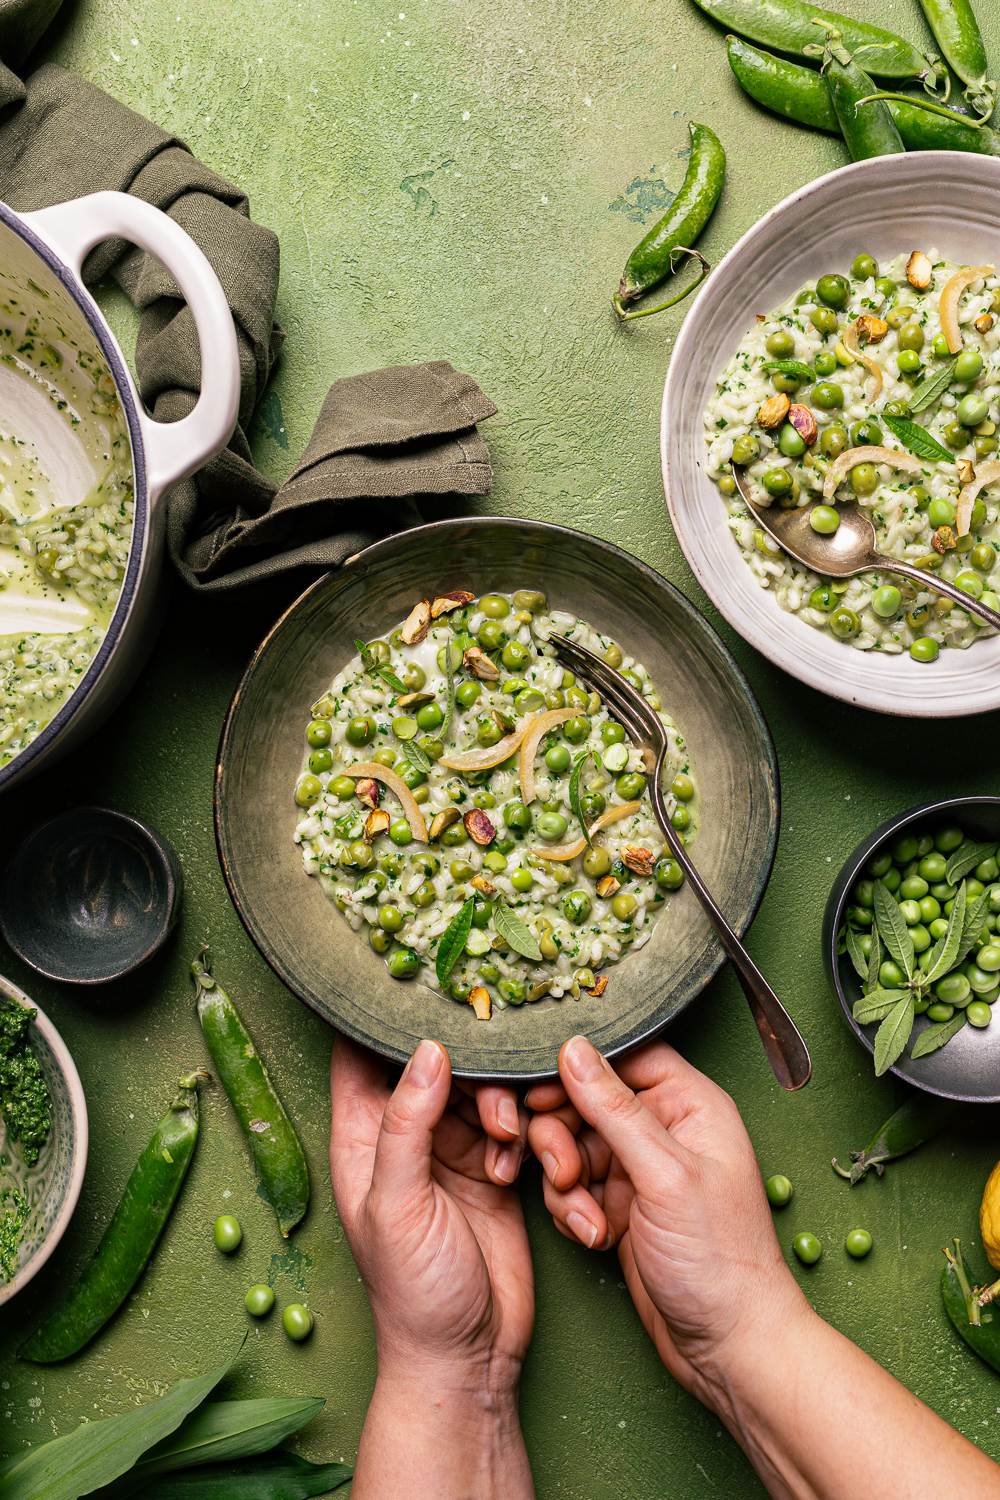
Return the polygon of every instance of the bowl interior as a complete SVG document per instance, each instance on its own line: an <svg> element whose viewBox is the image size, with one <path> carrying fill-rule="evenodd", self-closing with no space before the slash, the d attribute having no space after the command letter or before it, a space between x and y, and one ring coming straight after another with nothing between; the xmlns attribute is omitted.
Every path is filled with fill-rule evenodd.
<svg viewBox="0 0 1000 1500"><path fill-rule="evenodd" d="M836 941L855 882L871 860L907 830L926 829L932 832L945 824L955 824L973 838L1000 843L1000 797L970 797L953 799L911 809L879 827L853 851L837 879L829 899L824 926L824 952L844 1014L857 1037L871 1053L874 1046L875 1026L863 1027L852 1017L852 1007L861 994L861 984L848 956L836 953ZM890 1071L925 1091L961 1101L1000 1103L1000 1020L990 1026L979 1031L967 1025L943 1047L928 1056L911 1062L908 1051ZM917 1017L914 1039L930 1024L925 1017Z"/></svg>
<svg viewBox="0 0 1000 1500"><path fill-rule="evenodd" d="M427 986L398 983L302 869L300 852L292 841L296 814L290 794L301 765L303 721L309 708L354 651L354 639L376 637L398 623L421 595L462 586L479 594L492 589L541 588L556 607L570 609L620 640L646 664L689 744L704 813L694 850L700 867L734 926L743 930L752 918L769 875L778 829L776 771L770 737L749 689L720 641L687 601L653 572L620 550L557 526L484 518L419 527L368 549L358 560L313 586L278 623L253 660L231 706L221 745L216 790L216 824L221 862L238 912L264 955L289 986L342 1030L398 1060L409 1056L420 1037L435 1036L448 1046L456 1071L479 1076L522 1077L552 1073L561 1041L583 1029L608 1053L630 1045L674 1016L698 993L721 962L720 950L694 897L686 890L664 907L649 943L609 970L609 987L601 1000L551 1001L499 1011L488 1025L477 1021L469 1006L452 1003Z"/></svg>
<svg viewBox="0 0 1000 1500"><path fill-rule="evenodd" d="M14 1296L44 1264L57 1245L76 1206L87 1161L87 1108L77 1071L68 1050L52 1024L19 988L0 976L0 995L37 1010L29 1036L44 1073L49 1095L52 1129L36 1165L26 1172L22 1166L0 1173L0 1188L15 1183L23 1188L32 1208L20 1243L16 1274L6 1283L0 1274L0 1306ZM5 1155L5 1127L0 1114L0 1155ZM12 1145L10 1156L16 1160L17 1147Z"/></svg>
<svg viewBox="0 0 1000 1500"><path fill-rule="evenodd" d="M931 670L904 656L887 656L851 648L784 611L748 568L728 527L725 505L706 472L702 416L718 377L757 314L766 314L816 275L843 268L863 249L883 261L911 248L932 249L963 264L995 262L1000 228L1000 160L948 151L877 158L839 169L789 196L745 235L712 273L684 323L671 360L661 415L661 446L667 503L678 539L701 585L732 626L770 660L815 688L852 703L889 713L936 717L982 711L1000 706L1000 636L977 642L969 650L945 650Z"/></svg>

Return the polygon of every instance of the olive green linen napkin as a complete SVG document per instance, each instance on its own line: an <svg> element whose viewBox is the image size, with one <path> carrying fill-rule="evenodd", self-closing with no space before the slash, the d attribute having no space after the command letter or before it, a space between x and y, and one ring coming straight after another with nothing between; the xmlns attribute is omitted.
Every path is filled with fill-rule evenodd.
<svg viewBox="0 0 1000 1500"><path fill-rule="evenodd" d="M63 0L0 0L0 199L22 212L109 187L133 193L169 213L200 245L221 280L237 327L241 374L239 424L228 449L190 478L175 485L168 497L167 533L170 556L187 584L203 593L233 589L301 567L334 567L373 539L420 519L414 497L436 494L486 494L492 481L488 450L475 425L497 411L473 380L442 360L340 378L330 389L304 456L280 488L254 466L245 433L278 355L283 335L274 323L279 263L278 241L271 231L251 221L246 195L195 159L183 143L83 79L51 64L23 76L22 65ZM200 358L193 320L170 275L146 253L119 240L96 247L83 269L88 283L112 275L141 314L135 365L143 399L158 421L178 421L192 408L200 386Z"/></svg>

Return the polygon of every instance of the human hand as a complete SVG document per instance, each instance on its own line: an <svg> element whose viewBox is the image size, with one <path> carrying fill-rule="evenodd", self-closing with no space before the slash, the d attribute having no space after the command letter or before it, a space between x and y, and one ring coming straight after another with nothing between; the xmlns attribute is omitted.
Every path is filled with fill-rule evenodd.
<svg viewBox="0 0 1000 1500"><path fill-rule="evenodd" d="M528 1094L529 1103L554 1105L554 1113L536 1115L529 1124L529 1142L543 1163L546 1202L560 1231L597 1249L617 1244L625 1279L642 1320L668 1370L688 1389L716 1407L731 1351L766 1336L775 1319L793 1318L809 1309L781 1255L752 1146L733 1099L664 1044L656 1042L620 1060L616 1072L583 1037L575 1037L562 1047L558 1069L569 1103L560 1109L556 1087L545 1096ZM551 1176L545 1156L559 1164Z"/></svg>

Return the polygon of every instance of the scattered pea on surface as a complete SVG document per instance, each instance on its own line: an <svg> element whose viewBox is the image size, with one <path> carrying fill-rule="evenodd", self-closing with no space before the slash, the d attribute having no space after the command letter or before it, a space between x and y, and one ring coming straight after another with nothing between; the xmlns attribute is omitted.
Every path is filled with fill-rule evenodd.
<svg viewBox="0 0 1000 1500"><path fill-rule="evenodd" d="M219 1251L225 1254L232 1254L239 1246L243 1238L241 1225L235 1216L224 1214L216 1218L213 1229L215 1245Z"/></svg>
<svg viewBox="0 0 1000 1500"><path fill-rule="evenodd" d="M255 1318L263 1318L271 1312L275 1302L275 1293L271 1287L262 1283L257 1283L248 1288L244 1299L247 1312Z"/></svg>
<svg viewBox="0 0 1000 1500"><path fill-rule="evenodd" d="M765 1189L768 1200L772 1207L780 1208L785 1206L791 1201L794 1191L793 1186L789 1178L781 1174L775 1174L766 1178Z"/></svg>
<svg viewBox="0 0 1000 1500"><path fill-rule="evenodd" d="M792 1243L793 1252L802 1264L811 1266L817 1263L822 1255L823 1251L821 1242L813 1232L804 1231L795 1236Z"/></svg>
<svg viewBox="0 0 1000 1500"><path fill-rule="evenodd" d="M859 1259L866 1257L872 1249L873 1243L872 1235L868 1230L861 1228L856 1228L849 1231L845 1239L845 1250L852 1258Z"/></svg>
<svg viewBox="0 0 1000 1500"><path fill-rule="evenodd" d="M311 1310L302 1303L290 1303L285 1306L282 1313L282 1325L287 1336L294 1342L301 1342L307 1339L313 1331L315 1320Z"/></svg>

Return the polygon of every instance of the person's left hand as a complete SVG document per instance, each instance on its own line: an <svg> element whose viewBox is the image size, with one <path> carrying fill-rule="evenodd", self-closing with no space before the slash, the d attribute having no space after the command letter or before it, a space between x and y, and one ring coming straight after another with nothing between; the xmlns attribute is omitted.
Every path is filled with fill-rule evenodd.
<svg viewBox="0 0 1000 1500"><path fill-rule="evenodd" d="M332 1060L331 1174L338 1211L371 1301L378 1347L380 1383L397 1377L408 1385L418 1368L448 1388L471 1378L502 1394L515 1388L534 1322L533 1269L518 1195L490 1178L513 1181L523 1147L520 1132L513 1147L513 1170L501 1154L512 1149L486 1137L480 1123L484 1109L491 1122L506 1092L493 1090L478 1100L453 1087L448 1053L436 1042L422 1041L394 1090L389 1089L386 1063L338 1036Z"/></svg>

